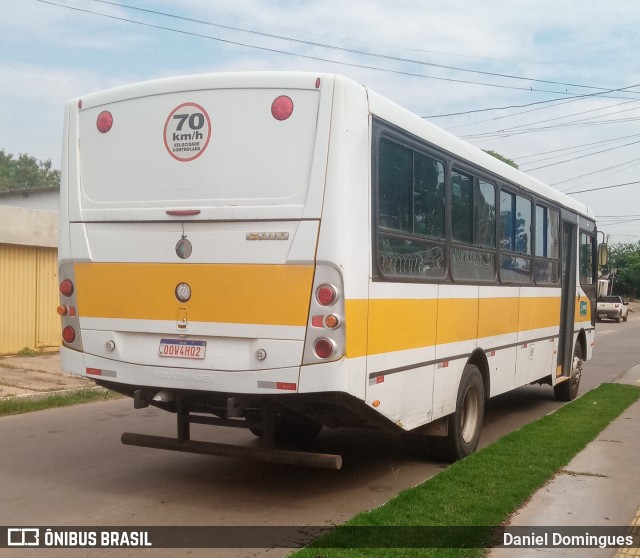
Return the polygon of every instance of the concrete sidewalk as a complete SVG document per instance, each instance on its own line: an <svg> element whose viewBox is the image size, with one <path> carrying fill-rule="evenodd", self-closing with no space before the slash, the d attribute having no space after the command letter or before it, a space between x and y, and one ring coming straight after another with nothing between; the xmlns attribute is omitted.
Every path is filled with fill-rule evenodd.
<svg viewBox="0 0 640 558"><path fill-rule="evenodd" d="M534 532L536 527L628 527L635 533L636 541L640 540L640 400L631 406L606 428L598 436L546 485L533 495L530 501L511 518L509 527L526 527L527 532ZM620 549L578 548L496 548L489 553L488 558L613 558L640 557L640 549L637 545ZM635 366L618 382L640 387L640 366Z"/></svg>
<svg viewBox="0 0 640 558"><path fill-rule="evenodd" d="M95 388L95 383L90 380L62 372L60 368L60 357L59 352L52 352L40 353L34 356L8 356L0 357L0 400L13 397L38 397L53 393L82 388Z"/></svg>

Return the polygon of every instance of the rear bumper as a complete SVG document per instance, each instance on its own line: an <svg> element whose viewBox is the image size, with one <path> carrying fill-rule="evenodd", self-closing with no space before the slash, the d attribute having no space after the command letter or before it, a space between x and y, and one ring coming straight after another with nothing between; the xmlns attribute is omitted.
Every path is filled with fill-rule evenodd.
<svg viewBox="0 0 640 558"><path fill-rule="evenodd" d="M615 319L622 316L622 312L618 310L598 310L596 313L596 317L599 318L604 318Z"/></svg>
<svg viewBox="0 0 640 558"><path fill-rule="evenodd" d="M101 382L141 387L160 388L181 391L196 391L262 395L296 393L299 387L300 367L279 368L271 370L228 371L160 366L149 366L112 360L72 350L62 346L61 351L61 366L64 371Z"/></svg>

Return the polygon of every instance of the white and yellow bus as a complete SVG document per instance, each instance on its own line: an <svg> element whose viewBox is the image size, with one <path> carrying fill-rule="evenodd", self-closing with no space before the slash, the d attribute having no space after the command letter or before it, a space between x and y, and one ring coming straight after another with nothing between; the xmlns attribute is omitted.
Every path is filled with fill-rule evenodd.
<svg viewBox="0 0 640 558"><path fill-rule="evenodd" d="M124 433L127 444L340 468L341 457L277 449L277 441L314 439L322 427L372 426L410 435L413 444L435 445L447 459L461 458L476 450L486 399L534 382L550 384L560 400L576 397L584 362L593 354L596 251L595 217L589 208L447 133L361 85L339 75L300 73L231 73L163 79L95 93L70 102L66 110L60 217L60 284L63 331L62 368L132 397L137 408L153 405L177 413L177 438ZM263 441L246 447L190 440L191 423L248 427Z"/></svg>

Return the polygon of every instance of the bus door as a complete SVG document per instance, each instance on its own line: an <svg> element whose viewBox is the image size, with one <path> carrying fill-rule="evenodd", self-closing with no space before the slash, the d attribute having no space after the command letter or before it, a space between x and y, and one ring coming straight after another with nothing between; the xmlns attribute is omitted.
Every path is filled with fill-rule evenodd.
<svg viewBox="0 0 640 558"><path fill-rule="evenodd" d="M561 301L561 310L557 368L557 376L570 376L573 353L573 340L575 316L575 300L577 295L576 268L577 246L577 224L563 220L562 237L562 249L561 264L562 268Z"/></svg>

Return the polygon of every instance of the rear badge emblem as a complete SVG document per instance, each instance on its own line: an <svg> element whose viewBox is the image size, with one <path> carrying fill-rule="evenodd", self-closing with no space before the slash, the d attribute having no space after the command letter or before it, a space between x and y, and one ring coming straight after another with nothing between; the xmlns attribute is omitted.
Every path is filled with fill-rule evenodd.
<svg viewBox="0 0 640 558"><path fill-rule="evenodd" d="M185 238L182 238L177 242L175 250L179 258L184 259L189 258L192 253L192 246L189 240Z"/></svg>
<svg viewBox="0 0 640 558"><path fill-rule="evenodd" d="M246 234L246 240L250 241L273 240L289 240L289 232L251 232Z"/></svg>

